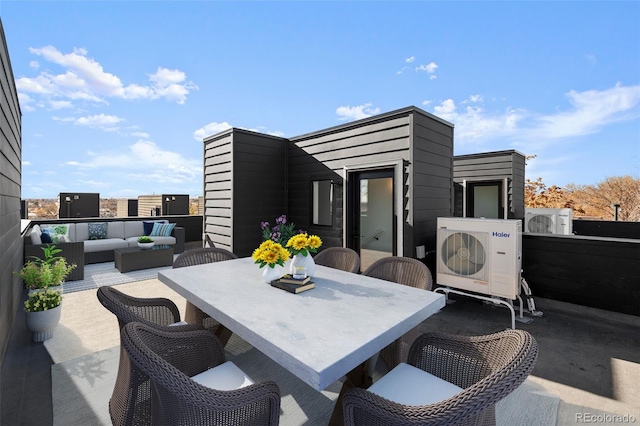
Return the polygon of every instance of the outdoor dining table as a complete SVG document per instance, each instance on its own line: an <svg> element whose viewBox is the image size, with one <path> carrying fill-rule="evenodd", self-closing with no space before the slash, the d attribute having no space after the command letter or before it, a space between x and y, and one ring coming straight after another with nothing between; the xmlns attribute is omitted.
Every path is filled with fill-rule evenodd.
<svg viewBox="0 0 640 426"><path fill-rule="evenodd" d="M158 273L159 280L313 388L321 391L362 364L392 342L444 307L445 301L444 295L361 275L317 265L312 279L316 288L296 294L273 287L263 281L262 270L248 257L226 261L167 270Z"/></svg>

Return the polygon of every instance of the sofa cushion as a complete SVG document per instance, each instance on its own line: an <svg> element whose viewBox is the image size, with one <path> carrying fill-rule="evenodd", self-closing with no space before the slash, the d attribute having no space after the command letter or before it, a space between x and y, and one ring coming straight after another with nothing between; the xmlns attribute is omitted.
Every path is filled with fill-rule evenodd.
<svg viewBox="0 0 640 426"><path fill-rule="evenodd" d="M88 240L98 240L107 238L107 234L108 224L105 222L97 223L91 222L93 223L88 223Z"/></svg>
<svg viewBox="0 0 640 426"><path fill-rule="evenodd" d="M84 241L84 253L95 252L113 250L117 248L124 248L128 247L128 243L124 239L116 238L106 238L108 239L94 240L88 240Z"/></svg>
<svg viewBox="0 0 640 426"><path fill-rule="evenodd" d="M154 236L150 238L154 240L155 245L176 245L176 238L172 236L165 237L163 236ZM125 239L130 247L137 247L137 241L138 237L130 237Z"/></svg>
<svg viewBox="0 0 640 426"><path fill-rule="evenodd" d="M150 236L170 236L172 231L176 224L174 223L170 223L166 224L162 223L155 223L154 226Z"/></svg>
<svg viewBox="0 0 640 426"><path fill-rule="evenodd" d="M34 245L38 245L42 244L41 236L42 232L40 226L35 224L32 228L30 236L31 242Z"/></svg>
<svg viewBox="0 0 640 426"><path fill-rule="evenodd" d="M124 221L124 238L126 239L130 237L138 237L142 236L144 231L143 226L143 221Z"/></svg>
<svg viewBox="0 0 640 426"><path fill-rule="evenodd" d="M109 222L109 225L107 229L107 238L110 239L115 238L119 238L124 240L125 236L124 229L124 222L122 221L115 221L113 222Z"/></svg>

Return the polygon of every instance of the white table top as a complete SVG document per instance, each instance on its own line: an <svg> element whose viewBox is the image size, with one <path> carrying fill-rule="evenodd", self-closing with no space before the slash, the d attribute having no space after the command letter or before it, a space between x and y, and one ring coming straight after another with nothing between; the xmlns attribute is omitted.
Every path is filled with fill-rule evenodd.
<svg viewBox="0 0 640 426"><path fill-rule="evenodd" d="M294 294L272 287L262 279L262 271L249 257L233 260L161 271L157 275L161 281L302 380L317 390L322 390L445 306L444 295L373 278L316 265L315 288L299 294Z"/></svg>

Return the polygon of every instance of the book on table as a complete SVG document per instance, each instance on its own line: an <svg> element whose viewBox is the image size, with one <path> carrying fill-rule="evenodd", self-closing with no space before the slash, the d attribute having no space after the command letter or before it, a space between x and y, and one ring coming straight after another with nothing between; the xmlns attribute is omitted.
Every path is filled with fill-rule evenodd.
<svg viewBox="0 0 640 426"><path fill-rule="evenodd" d="M315 287L315 282L309 281L305 284L294 284L283 282L280 280L275 280L271 282L271 286L296 294L309 290Z"/></svg>
<svg viewBox="0 0 640 426"><path fill-rule="evenodd" d="M311 279L312 278L308 276L302 279L293 278L293 276L289 274L286 274L277 281L284 283L296 284L300 285L308 283Z"/></svg>

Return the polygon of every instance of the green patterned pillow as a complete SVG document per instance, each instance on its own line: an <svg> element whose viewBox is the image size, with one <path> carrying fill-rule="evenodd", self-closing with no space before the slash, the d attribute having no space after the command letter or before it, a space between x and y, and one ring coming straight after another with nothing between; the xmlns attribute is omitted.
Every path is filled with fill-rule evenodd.
<svg viewBox="0 0 640 426"><path fill-rule="evenodd" d="M89 240L99 240L107 238L107 229L108 223L88 223L88 234Z"/></svg>
<svg viewBox="0 0 640 426"><path fill-rule="evenodd" d="M42 229L47 229L52 241L52 243L71 242L69 235L69 226L65 224L55 225L41 226Z"/></svg>

